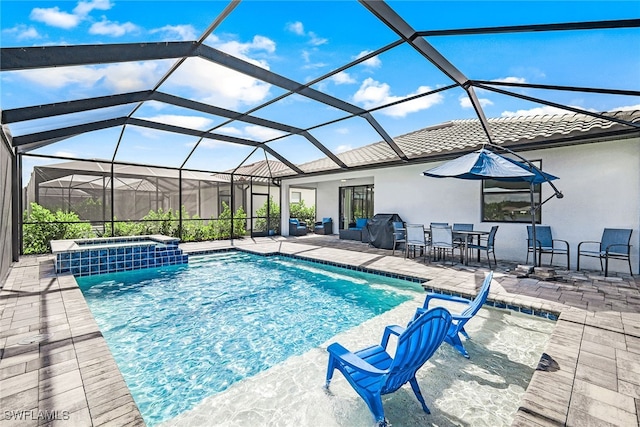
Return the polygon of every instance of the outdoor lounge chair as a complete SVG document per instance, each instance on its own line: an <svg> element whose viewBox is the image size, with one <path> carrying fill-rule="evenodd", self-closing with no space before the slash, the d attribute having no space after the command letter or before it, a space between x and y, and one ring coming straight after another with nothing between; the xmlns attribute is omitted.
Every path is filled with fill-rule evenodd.
<svg viewBox="0 0 640 427"><path fill-rule="evenodd" d="M580 257L583 256L599 258L600 262L601 272L603 267L602 260L605 259L605 268L604 266L605 277L608 277L608 271L609 259L628 260L630 274L633 275L630 259L630 242L632 231L631 229L619 229L605 228L600 242L594 241L583 241L578 244L577 270L580 271ZM582 249L583 243L591 246L590 250ZM595 245L599 245L598 249L595 249Z"/></svg>
<svg viewBox="0 0 640 427"><path fill-rule="evenodd" d="M316 222L314 225L314 233L316 234L325 235L329 235L333 233L333 225L332 218L328 217L324 217L321 221Z"/></svg>
<svg viewBox="0 0 640 427"><path fill-rule="evenodd" d="M492 226L490 231L486 238L484 244L481 242L477 244L471 243L468 244L468 249L484 251L486 252L489 265L489 268L491 268L491 260L489 256L489 252L493 254L494 262L497 265L494 248L495 240L495 236L497 232L499 226Z"/></svg>
<svg viewBox="0 0 640 427"><path fill-rule="evenodd" d="M441 345L451 324L451 314L440 306L419 314L406 328L395 325L386 326L380 345L375 345L353 353L338 343L333 343L327 348L329 356L325 387L328 388L335 369L339 370L358 394L363 398L373 415L378 426L387 426L382 403L382 395L393 393L406 383L409 382L413 391L425 412L430 413L422 395L416 377L416 373ZM393 358L385 351L391 334L398 335L397 347Z"/></svg>
<svg viewBox="0 0 640 427"><path fill-rule="evenodd" d="M536 226L536 250L538 254L538 265L541 265L541 258L542 254L551 254L550 266L553 264L553 258L554 254L559 254L566 255L567 259L567 269L570 270L570 247L568 241L557 239L553 239L550 226ZM527 255L526 262L528 265L529 254L534 252L532 232L532 226L527 226L527 231L528 235L527 242ZM564 247L559 247L556 243L564 244Z"/></svg>
<svg viewBox="0 0 640 427"><path fill-rule="evenodd" d="M302 222L297 219L293 218L292 217L289 221L289 235L294 236L300 236L308 234L308 230L305 222Z"/></svg>
<svg viewBox="0 0 640 427"><path fill-rule="evenodd" d="M429 309L429 304L431 300L438 299L468 304L467 308L459 314L452 314L452 322L444 341L451 345L462 354L466 358L470 357L463 345L459 335L461 334L467 339L471 339L464 328L465 324L475 315L486 301L489 291L494 271L490 271L485 278L483 283L476 297L472 300L465 298L451 295L447 295L435 293L428 293L422 309L418 309L416 316L420 313L425 312Z"/></svg>

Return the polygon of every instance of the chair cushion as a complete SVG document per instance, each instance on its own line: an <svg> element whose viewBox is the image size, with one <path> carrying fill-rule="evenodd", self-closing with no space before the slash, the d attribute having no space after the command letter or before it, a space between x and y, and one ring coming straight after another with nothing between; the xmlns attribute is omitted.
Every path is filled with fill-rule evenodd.
<svg viewBox="0 0 640 427"><path fill-rule="evenodd" d="M355 229L363 229L367 224L368 219L366 218L357 218L356 221Z"/></svg>
<svg viewBox="0 0 640 427"><path fill-rule="evenodd" d="M328 217L330 218L323 217L321 222L323 223L327 223L332 222L332 218Z"/></svg>

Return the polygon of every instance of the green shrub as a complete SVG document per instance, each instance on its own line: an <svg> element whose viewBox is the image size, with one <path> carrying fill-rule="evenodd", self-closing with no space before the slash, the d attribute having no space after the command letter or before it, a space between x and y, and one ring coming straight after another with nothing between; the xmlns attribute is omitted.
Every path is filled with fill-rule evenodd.
<svg viewBox="0 0 640 427"><path fill-rule="evenodd" d="M274 201L272 196L269 196L269 200L265 201L264 205L256 210L256 218L254 231L260 232L264 232L268 230L273 230L277 234L279 234L280 217L280 207ZM267 208L269 211L269 218L267 218Z"/></svg>
<svg viewBox="0 0 640 427"><path fill-rule="evenodd" d="M300 203L290 203L290 218L296 218L301 221L306 222L309 227L314 224L315 220L315 206L306 207L303 199Z"/></svg>
<svg viewBox="0 0 640 427"><path fill-rule="evenodd" d="M91 224L80 222L78 215L72 212L64 212L59 210L54 213L36 203L30 203L30 209L31 213L24 212L23 217L23 252L26 254L38 254L51 252L50 240L74 239L95 237L95 233L92 230Z"/></svg>

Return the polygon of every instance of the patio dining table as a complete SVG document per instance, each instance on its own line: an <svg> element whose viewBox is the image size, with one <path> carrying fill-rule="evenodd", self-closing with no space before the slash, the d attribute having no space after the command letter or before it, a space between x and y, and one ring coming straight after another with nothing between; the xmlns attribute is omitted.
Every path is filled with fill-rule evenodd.
<svg viewBox="0 0 640 427"><path fill-rule="evenodd" d="M472 242L475 236L479 245L481 236L487 235L491 232L487 231L475 230L457 230L453 231L453 235L458 237L462 237L464 242L464 264L468 266L468 260L469 256L468 249L468 245L471 240ZM477 250L477 261L480 262L480 250Z"/></svg>
<svg viewBox="0 0 640 427"><path fill-rule="evenodd" d="M464 244L464 265L468 265L468 260L469 256L468 249L468 244L473 241L474 237L477 239L477 243L480 244L480 236L487 235L491 232L487 231L477 230L456 230L452 232L454 238L458 237L462 239ZM430 228L424 228L425 234L430 240L431 229ZM477 250L477 261L480 262L480 252L481 251Z"/></svg>

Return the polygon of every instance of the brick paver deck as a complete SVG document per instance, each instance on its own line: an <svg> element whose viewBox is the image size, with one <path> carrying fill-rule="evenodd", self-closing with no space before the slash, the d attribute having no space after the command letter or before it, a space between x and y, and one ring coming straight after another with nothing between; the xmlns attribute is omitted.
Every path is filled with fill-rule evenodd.
<svg viewBox="0 0 640 427"><path fill-rule="evenodd" d="M638 426L640 406L640 280L623 275L606 279L596 272L558 271L558 277L553 281L516 277L513 264L501 263L496 268L490 297L492 301L554 313L559 316L554 332L529 385L513 422L513 426ZM55 424L74 426L127 425L145 425L138 409L73 277L54 275L52 256L23 257L13 266L0 292L0 425L33 426ZM305 236L297 238L268 238L183 244L182 248L188 253L235 247L258 253L276 252L424 278L430 288L468 295L474 295L478 280L488 270L485 265L473 263L469 266L425 264L420 260L404 259L402 253L373 248L359 242L338 240L336 236Z"/></svg>

